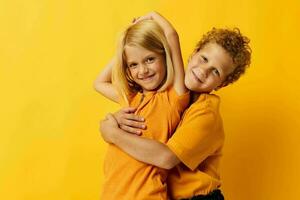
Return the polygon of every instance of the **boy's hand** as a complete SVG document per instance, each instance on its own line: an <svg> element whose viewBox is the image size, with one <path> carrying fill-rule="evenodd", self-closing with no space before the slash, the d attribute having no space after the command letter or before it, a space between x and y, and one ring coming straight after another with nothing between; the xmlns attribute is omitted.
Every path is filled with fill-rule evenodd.
<svg viewBox="0 0 300 200"><path fill-rule="evenodd" d="M127 132L134 134L141 135L142 131L142 130L146 129L146 125L144 123L144 119L141 117L133 113L136 111L136 108L128 107L126 108L124 108L113 114L114 118L115 118L120 128Z"/></svg>

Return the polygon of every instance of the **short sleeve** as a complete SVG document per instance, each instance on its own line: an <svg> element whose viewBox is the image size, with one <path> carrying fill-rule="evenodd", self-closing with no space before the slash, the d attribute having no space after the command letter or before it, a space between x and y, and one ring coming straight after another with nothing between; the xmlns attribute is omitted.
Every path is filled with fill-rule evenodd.
<svg viewBox="0 0 300 200"><path fill-rule="evenodd" d="M172 103L174 103L180 112L181 113L188 107L190 99L190 94L189 90L185 93L181 95L178 95L175 89L173 88L175 87L171 87L169 91L169 101Z"/></svg>
<svg viewBox="0 0 300 200"><path fill-rule="evenodd" d="M167 145L174 153L186 166L192 170L195 170L200 163L206 159L209 155L213 154L221 143L222 137L221 139L216 128L217 119L213 111L205 110L203 112L199 112L191 116L186 120L180 126L169 140Z"/></svg>

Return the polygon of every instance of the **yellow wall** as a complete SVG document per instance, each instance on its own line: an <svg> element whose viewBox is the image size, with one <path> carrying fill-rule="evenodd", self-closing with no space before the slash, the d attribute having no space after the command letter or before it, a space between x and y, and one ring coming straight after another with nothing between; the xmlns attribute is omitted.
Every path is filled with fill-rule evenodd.
<svg viewBox="0 0 300 200"><path fill-rule="evenodd" d="M99 199L102 177L102 161L106 146L99 136L98 127L99 121L105 113L115 111L119 106L103 98L93 90L92 83L98 73L113 55L117 35L133 18L152 10L158 11L171 20L181 36L183 54L185 60L202 34L214 26L239 27L243 33L250 37L253 51L253 58L251 67L247 73L238 83L218 92L222 98L222 111L227 135L222 168L223 188L226 198L232 200L298 199L300 159L300 125L298 115L300 114L299 61L300 32L299 28L300 10L299 1L258 1L229 0L225 1L198 0L166 1L118 1L96 0L92 1L66 0L20 0L14 1L0 0L0 77L1 105L0 160L0 198L8 200L89 200Z"/></svg>

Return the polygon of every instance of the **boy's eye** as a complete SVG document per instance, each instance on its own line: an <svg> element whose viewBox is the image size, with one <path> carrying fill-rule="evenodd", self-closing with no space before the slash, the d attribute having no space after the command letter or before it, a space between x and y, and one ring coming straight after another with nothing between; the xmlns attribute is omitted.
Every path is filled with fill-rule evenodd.
<svg viewBox="0 0 300 200"><path fill-rule="evenodd" d="M215 67L212 71L214 75L220 76L220 73L219 72Z"/></svg>
<svg viewBox="0 0 300 200"><path fill-rule="evenodd" d="M201 56L201 61L202 61L206 63L208 60L205 56Z"/></svg>
<svg viewBox="0 0 300 200"><path fill-rule="evenodd" d="M149 63L147 64L152 63L153 63L154 59L154 57L150 57L146 59L146 63Z"/></svg>

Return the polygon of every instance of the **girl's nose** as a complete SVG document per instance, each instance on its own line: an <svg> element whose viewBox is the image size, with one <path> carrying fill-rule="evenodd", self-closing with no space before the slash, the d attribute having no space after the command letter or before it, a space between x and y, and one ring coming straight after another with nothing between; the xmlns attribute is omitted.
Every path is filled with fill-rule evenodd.
<svg viewBox="0 0 300 200"><path fill-rule="evenodd" d="M145 65L141 65L139 71L141 74L145 74L149 72L149 70L147 66Z"/></svg>

